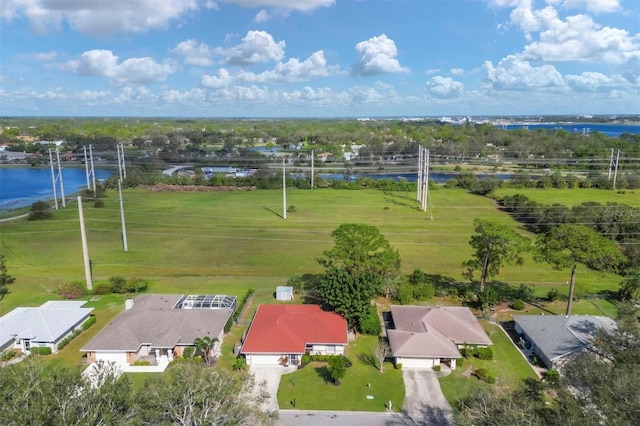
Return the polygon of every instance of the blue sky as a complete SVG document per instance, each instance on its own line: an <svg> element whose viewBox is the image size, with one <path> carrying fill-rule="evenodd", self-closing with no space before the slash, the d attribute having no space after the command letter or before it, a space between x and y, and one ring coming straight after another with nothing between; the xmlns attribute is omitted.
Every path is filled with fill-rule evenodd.
<svg viewBox="0 0 640 426"><path fill-rule="evenodd" d="M310 117L427 116L577 114L640 114L640 2L632 0L0 0L0 115L61 116Z"/></svg>

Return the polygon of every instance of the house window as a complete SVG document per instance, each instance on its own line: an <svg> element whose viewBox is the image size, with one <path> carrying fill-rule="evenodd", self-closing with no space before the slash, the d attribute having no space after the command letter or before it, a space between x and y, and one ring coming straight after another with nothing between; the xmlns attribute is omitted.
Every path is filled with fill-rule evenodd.
<svg viewBox="0 0 640 426"><path fill-rule="evenodd" d="M31 348L30 341L31 340L24 340L24 345L25 351L30 351L30 346Z"/></svg>
<svg viewBox="0 0 640 426"><path fill-rule="evenodd" d="M326 348L326 353L329 354L334 354L336 353L335 348L335 346L331 345L327 345Z"/></svg>

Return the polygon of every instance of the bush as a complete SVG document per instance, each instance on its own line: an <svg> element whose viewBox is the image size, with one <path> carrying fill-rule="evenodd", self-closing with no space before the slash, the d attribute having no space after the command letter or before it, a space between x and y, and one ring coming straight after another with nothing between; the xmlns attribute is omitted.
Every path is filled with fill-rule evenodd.
<svg viewBox="0 0 640 426"><path fill-rule="evenodd" d="M480 347L476 349L475 354L476 357L482 360L491 360L493 357L492 347Z"/></svg>
<svg viewBox="0 0 640 426"><path fill-rule="evenodd" d="M245 358L241 356L236 358L232 367L233 371L244 371L247 367Z"/></svg>
<svg viewBox="0 0 640 426"><path fill-rule="evenodd" d="M310 355L306 354L303 354L300 361L302 365L305 365L309 363L311 359Z"/></svg>
<svg viewBox="0 0 640 426"><path fill-rule="evenodd" d="M465 344L459 351L463 357L468 358L472 357L476 355L477 347L474 345L469 345Z"/></svg>
<svg viewBox="0 0 640 426"><path fill-rule="evenodd" d="M12 350L8 350L0 355L0 361L8 361L14 358L17 354L18 353Z"/></svg>
<svg viewBox="0 0 640 426"><path fill-rule="evenodd" d="M110 294L111 292L111 288L110 284L106 283L99 283L94 286L93 290L93 294L96 295L103 295Z"/></svg>
<svg viewBox="0 0 640 426"><path fill-rule="evenodd" d="M49 355L53 352L52 351L51 347L32 347L31 346L30 351L32 355L40 355L44 356Z"/></svg>
<svg viewBox="0 0 640 426"><path fill-rule="evenodd" d="M434 285L430 283L422 283L424 284L415 285L413 288L413 298L417 300L424 300L434 298L436 290Z"/></svg>
<svg viewBox="0 0 640 426"><path fill-rule="evenodd" d="M42 220L49 219L53 216L50 211L50 207L48 203L43 201L39 201L32 204L30 208L30 212L27 220Z"/></svg>
<svg viewBox="0 0 640 426"><path fill-rule="evenodd" d="M399 285L396 295L396 299L399 304L403 305L407 305L413 303L414 289L409 285L404 283Z"/></svg>
<svg viewBox="0 0 640 426"><path fill-rule="evenodd" d="M147 290L149 285L145 279L134 277L126 282L126 291L129 293L136 293L143 292Z"/></svg>
<svg viewBox="0 0 640 426"><path fill-rule="evenodd" d="M403 365L402 363L396 363L395 367L397 370L401 370Z"/></svg>
<svg viewBox="0 0 640 426"><path fill-rule="evenodd" d="M368 314L365 318L360 321L360 330L363 334L372 335L379 335L382 331L382 327L381 322L376 309L374 306L370 306Z"/></svg>
<svg viewBox="0 0 640 426"><path fill-rule="evenodd" d="M105 207L105 205L104 201L100 199L96 199L94 202L94 208L101 208Z"/></svg>
<svg viewBox="0 0 640 426"><path fill-rule="evenodd" d="M132 364L135 366L146 366L150 365L150 361L146 360L137 360Z"/></svg>
<svg viewBox="0 0 640 426"><path fill-rule="evenodd" d="M77 299L84 296L86 293L86 289L84 285L79 282L76 281L58 285L57 293L61 298L66 299Z"/></svg>
<svg viewBox="0 0 640 426"><path fill-rule="evenodd" d="M547 299L549 302L553 302L558 299L559 295L559 292L556 288L549 290L547 294Z"/></svg>
<svg viewBox="0 0 640 426"><path fill-rule="evenodd" d="M522 310L525 308L525 304L523 300L519 299L516 299L512 304L512 308L516 310Z"/></svg>
<svg viewBox="0 0 640 426"><path fill-rule="evenodd" d="M441 371L441 365L434 365L432 368L434 371L439 372Z"/></svg>
<svg viewBox="0 0 640 426"><path fill-rule="evenodd" d="M543 375L543 380L548 383L551 384L556 384L558 383L560 379L560 375L558 371L553 369L548 369L550 370L545 371Z"/></svg>
<svg viewBox="0 0 640 426"><path fill-rule="evenodd" d="M82 330L86 330L96 323L96 319L95 316L90 316L82 325Z"/></svg>
<svg viewBox="0 0 640 426"><path fill-rule="evenodd" d="M495 383L495 378L488 370L481 368L475 370L475 374L478 379L487 383Z"/></svg>
<svg viewBox="0 0 640 426"><path fill-rule="evenodd" d="M296 209L295 205L291 205L287 208L287 212L288 212L292 213L297 212L297 207Z"/></svg>
<svg viewBox="0 0 640 426"><path fill-rule="evenodd" d="M111 291L111 292L116 293L123 294L127 292L127 282L125 278L120 276L114 276L109 278L109 283Z"/></svg>
<svg viewBox="0 0 640 426"><path fill-rule="evenodd" d="M188 346L184 348L182 352L182 357L186 359L190 359L194 356L196 348L192 346Z"/></svg>

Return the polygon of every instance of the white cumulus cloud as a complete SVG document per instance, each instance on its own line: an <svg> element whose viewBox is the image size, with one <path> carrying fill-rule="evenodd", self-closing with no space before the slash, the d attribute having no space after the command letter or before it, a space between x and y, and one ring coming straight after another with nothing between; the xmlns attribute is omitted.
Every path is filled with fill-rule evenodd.
<svg viewBox="0 0 640 426"><path fill-rule="evenodd" d="M291 10L306 11L311 11L321 7L328 7L334 5L336 0L221 0L225 3L234 3L244 7L253 8L262 8L266 7Z"/></svg>
<svg viewBox="0 0 640 426"><path fill-rule="evenodd" d="M193 12L199 9L201 0L164 0L160 1L140 0L93 0L89 1L67 0L3 0L0 10L0 17L8 21L22 17L26 18L34 31L44 34L61 29L63 21L67 23L70 28L83 34L98 37L120 32L139 32L151 29L164 28L172 21L176 20L187 13Z"/></svg>
<svg viewBox="0 0 640 426"><path fill-rule="evenodd" d="M217 75L206 75L202 76L201 81L201 85L204 87L214 89L219 89L224 88L230 86L234 80L227 69L222 68L218 70Z"/></svg>
<svg viewBox="0 0 640 426"><path fill-rule="evenodd" d="M318 77L325 77L333 74L337 71L337 67L328 67L323 51L317 51L304 61L294 58L289 59L287 62L279 63L271 70L265 71L261 73L254 73L246 71L239 72L236 77L238 81L254 83L283 83L303 81Z"/></svg>
<svg viewBox="0 0 640 426"><path fill-rule="evenodd" d="M186 64L200 66L209 66L213 64L213 58L212 60L213 53L209 46L202 42L198 43L195 39L188 39L177 44L175 48L171 50L171 52L184 57L184 61Z"/></svg>
<svg viewBox="0 0 640 426"><path fill-rule="evenodd" d="M544 65L537 67L533 66L527 61L522 60L512 54L502 59L496 67L489 61L485 61L484 66L486 73L486 79L490 88L501 90L523 90L531 88L540 88L565 87L566 85L562 76L555 67L548 65Z"/></svg>
<svg viewBox="0 0 640 426"><path fill-rule="evenodd" d="M394 41L386 36L386 33L379 36L375 36L367 40L358 43L356 47L359 57L358 61L353 66L352 71L352 75L362 75L360 76L390 73L401 73L408 72L408 69L401 66L397 58L398 52Z"/></svg>
<svg viewBox="0 0 640 426"><path fill-rule="evenodd" d="M118 56L116 56L109 50L92 50L83 53L79 59L70 61L65 64L63 68L71 70L78 75L103 77L108 79L113 83L122 85L129 84L144 84L163 81L171 74L175 71L175 67L169 62L163 63L159 63L149 57L135 58L130 58L120 62Z"/></svg>
<svg viewBox="0 0 640 426"><path fill-rule="evenodd" d="M579 75L569 75L565 76L565 81L574 91L595 92L607 91L615 89L625 89L631 86L625 78L619 75L607 76L601 73L595 72L584 72Z"/></svg>
<svg viewBox="0 0 640 426"><path fill-rule="evenodd" d="M216 48L214 52L225 57L225 62L231 65L243 66L254 65L260 63L281 60L284 56L285 41L280 41L276 42L273 38L272 35L265 31L249 31L239 45L227 49L223 48Z"/></svg>
<svg viewBox="0 0 640 426"><path fill-rule="evenodd" d="M454 80L450 77L434 76L426 83L426 89L429 95L439 98L452 98L459 97L462 93L464 87L462 83Z"/></svg>
<svg viewBox="0 0 640 426"><path fill-rule="evenodd" d="M598 13L609 13L618 11L621 9L620 0L565 0L561 2L562 7L570 9L585 9L591 12Z"/></svg>
<svg viewBox="0 0 640 426"><path fill-rule="evenodd" d="M564 21L556 17L548 22L548 28L539 34L539 39L524 47L523 55L526 59L541 60L546 62L563 61L605 62L611 64L621 64L635 57L640 57L640 38L629 34L627 30L609 27L604 27L594 22L591 17L584 15L569 16Z"/></svg>

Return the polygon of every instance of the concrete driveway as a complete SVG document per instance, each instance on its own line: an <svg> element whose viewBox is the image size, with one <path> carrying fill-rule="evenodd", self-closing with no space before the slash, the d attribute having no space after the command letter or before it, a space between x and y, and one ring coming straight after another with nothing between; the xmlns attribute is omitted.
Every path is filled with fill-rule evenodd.
<svg viewBox="0 0 640 426"><path fill-rule="evenodd" d="M285 367L277 365L278 366L262 365L251 365L249 369L250 373L253 374L257 384L265 382L266 389L269 394L269 399L264 408L273 411L278 411L279 409L277 398L277 393L282 373L283 374L289 373L296 371L297 367L293 366Z"/></svg>
<svg viewBox="0 0 640 426"><path fill-rule="evenodd" d="M403 410L416 424L448 426L453 424L453 415L451 407L442 392L438 381L436 372L430 369L409 369L407 368L402 370L406 393L403 405Z"/></svg>

